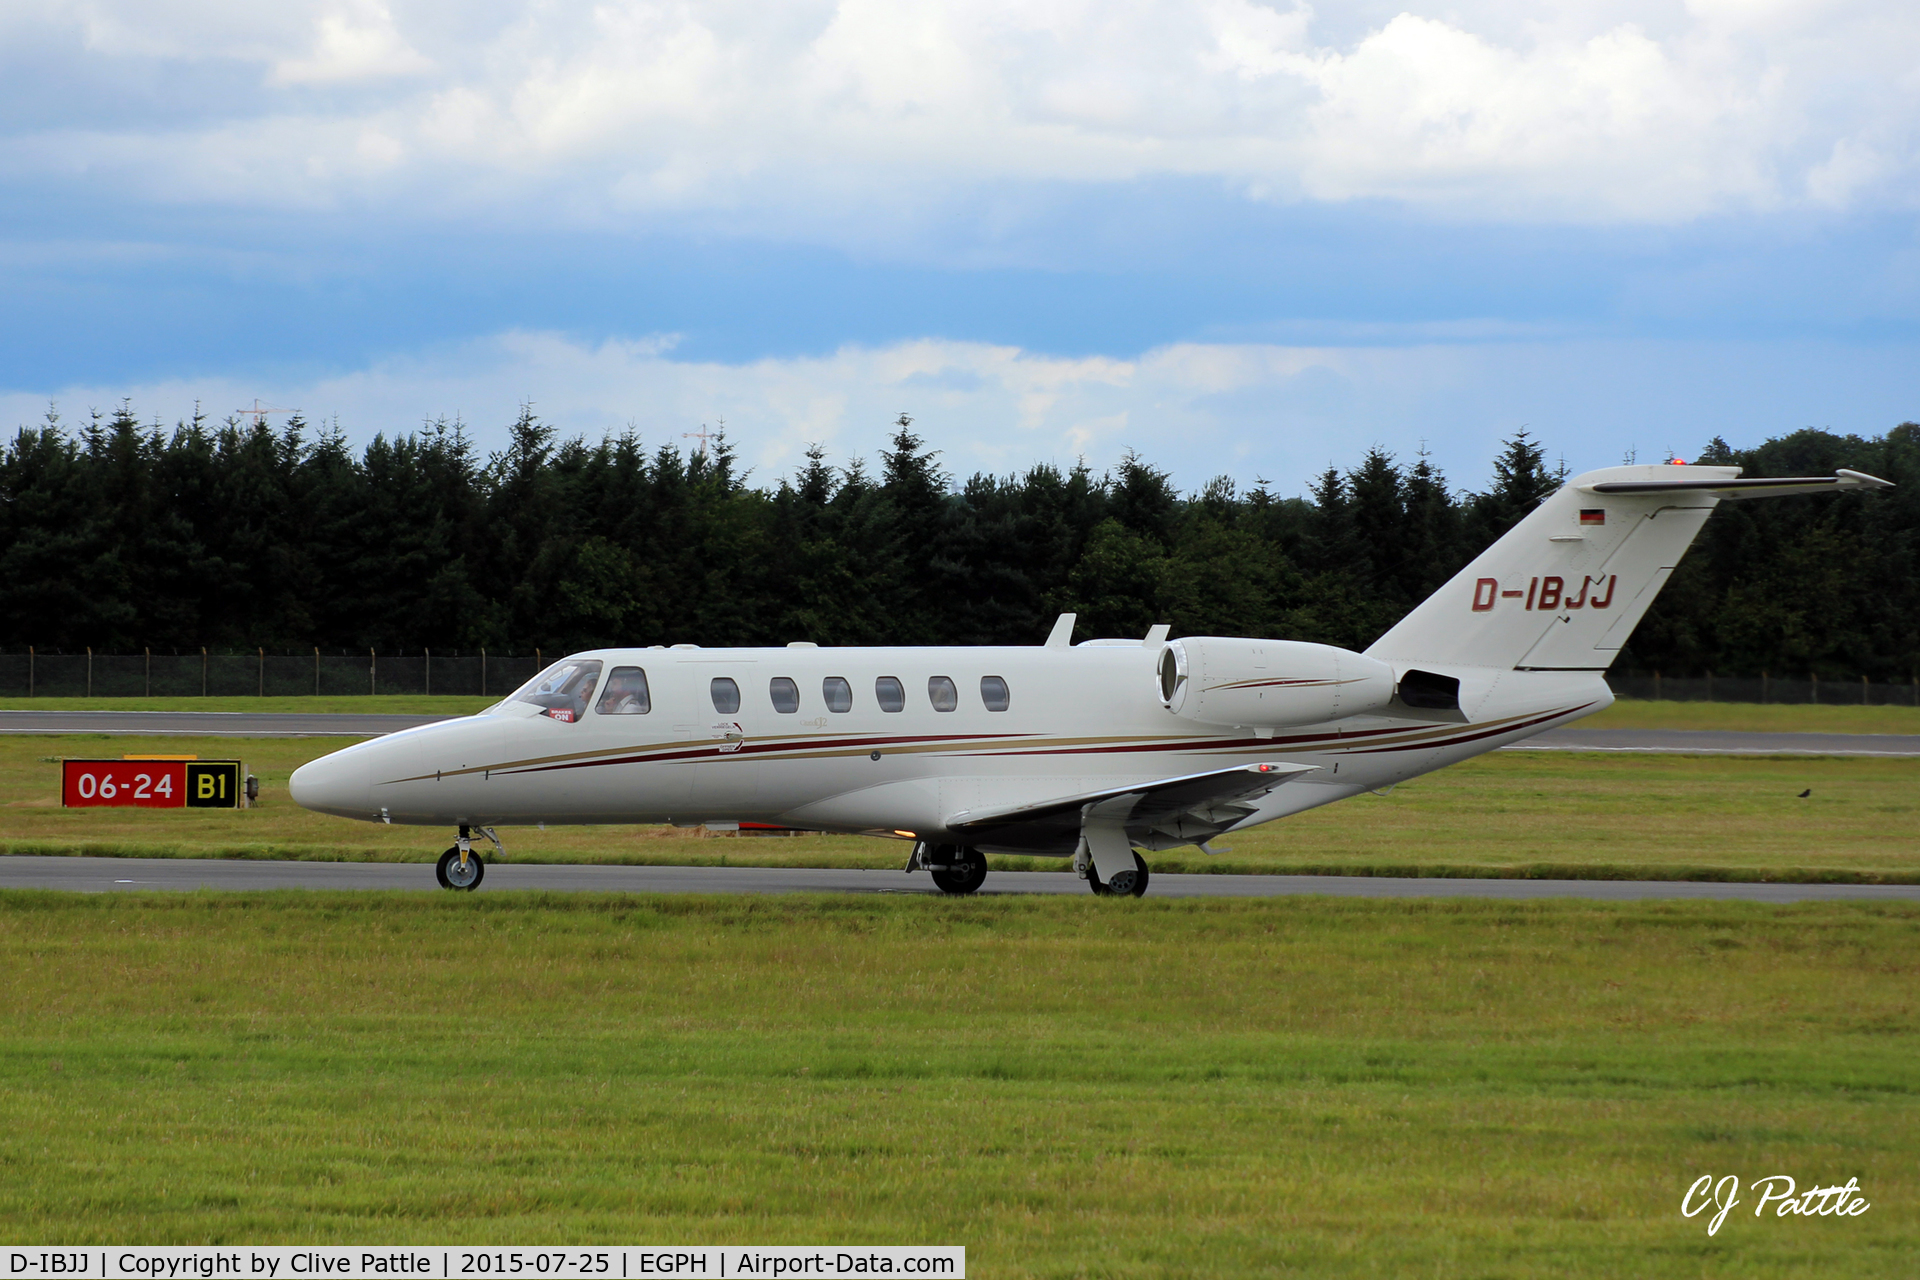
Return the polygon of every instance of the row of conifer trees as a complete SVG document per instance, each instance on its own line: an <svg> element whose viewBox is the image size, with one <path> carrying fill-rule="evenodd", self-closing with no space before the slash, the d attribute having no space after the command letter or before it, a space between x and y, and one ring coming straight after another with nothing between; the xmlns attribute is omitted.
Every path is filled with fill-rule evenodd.
<svg viewBox="0 0 1920 1280"><path fill-rule="evenodd" d="M1483 489L1458 490L1423 457L1404 462L1379 449L1313 478L1304 497L1218 480L1184 494L1149 459L1131 456L1107 473L1040 465L1018 474L952 477L904 414L876 465L834 465L816 448L796 475L756 484L723 438L705 453L646 447L632 434L577 440L523 409L500 452L482 457L460 425L443 422L351 449L336 428L228 420L142 425L130 405L70 429L56 417L17 432L0 459L0 645L121 651L201 647L560 650L617 643L1037 643L1058 611L1080 613L1080 637L1139 635L1159 620L1184 633L1282 636L1362 647L1550 493L1561 478L1525 430L1506 442ZM1818 673L1824 678L1908 679L1920 661L1920 426L1908 423L1871 439L1807 429L1740 451L1715 438L1697 461L1743 464L1751 474L1821 474L1847 465L1897 482L1891 493L1811 497L1723 506L1635 639L1626 662L1678 674Z"/></svg>

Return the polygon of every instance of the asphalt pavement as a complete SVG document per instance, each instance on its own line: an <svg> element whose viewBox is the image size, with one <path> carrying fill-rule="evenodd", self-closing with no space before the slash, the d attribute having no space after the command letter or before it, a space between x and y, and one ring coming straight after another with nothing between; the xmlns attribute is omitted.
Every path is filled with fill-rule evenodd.
<svg viewBox="0 0 1920 1280"><path fill-rule="evenodd" d="M1656 899L1739 900L1773 903L1808 901L1920 901L1920 885L1848 885L1587 880L1525 880L1303 876L1155 874L1150 878L1150 897L1261 897L1314 895L1378 898L1587 899L1619 901ZM0 856L0 888L39 888L86 892L297 889L439 891L431 864ZM660 893L936 893L929 876L895 871L674 866L652 867L489 863L479 893L515 890ZM1086 894L1087 885L1069 872L999 872L988 875L983 893Z"/></svg>

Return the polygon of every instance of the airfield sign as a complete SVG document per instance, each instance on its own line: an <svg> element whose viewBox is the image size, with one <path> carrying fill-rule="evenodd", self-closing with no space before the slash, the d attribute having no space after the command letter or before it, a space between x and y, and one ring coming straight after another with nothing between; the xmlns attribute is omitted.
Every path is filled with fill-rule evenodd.
<svg viewBox="0 0 1920 1280"><path fill-rule="evenodd" d="M63 761L62 803L64 807L241 808L245 801L243 762L235 760L135 759L67 759Z"/></svg>

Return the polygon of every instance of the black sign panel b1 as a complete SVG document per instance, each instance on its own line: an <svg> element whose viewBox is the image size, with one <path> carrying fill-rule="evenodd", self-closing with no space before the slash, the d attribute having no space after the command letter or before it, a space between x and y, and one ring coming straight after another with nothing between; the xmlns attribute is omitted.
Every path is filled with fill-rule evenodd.
<svg viewBox="0 0 1920 1280"><path fill-rule="evenodd" d="M228 761L190 762L186 764L186 807L223 808L238 808L243 792L240 762Z"/></svg>

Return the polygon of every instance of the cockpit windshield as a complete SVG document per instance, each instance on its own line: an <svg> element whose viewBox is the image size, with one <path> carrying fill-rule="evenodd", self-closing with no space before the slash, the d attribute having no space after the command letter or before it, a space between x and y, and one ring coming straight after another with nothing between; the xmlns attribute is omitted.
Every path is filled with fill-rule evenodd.
<svg viewBox="0 0 1920 1280"><path fill-rule="evenodd" d="M553 665L536 677L512 696L509 701L531 703L542 708L545 715L563 722L576 722L582 718L602 668L601 661L569 658Z"/></svg>

